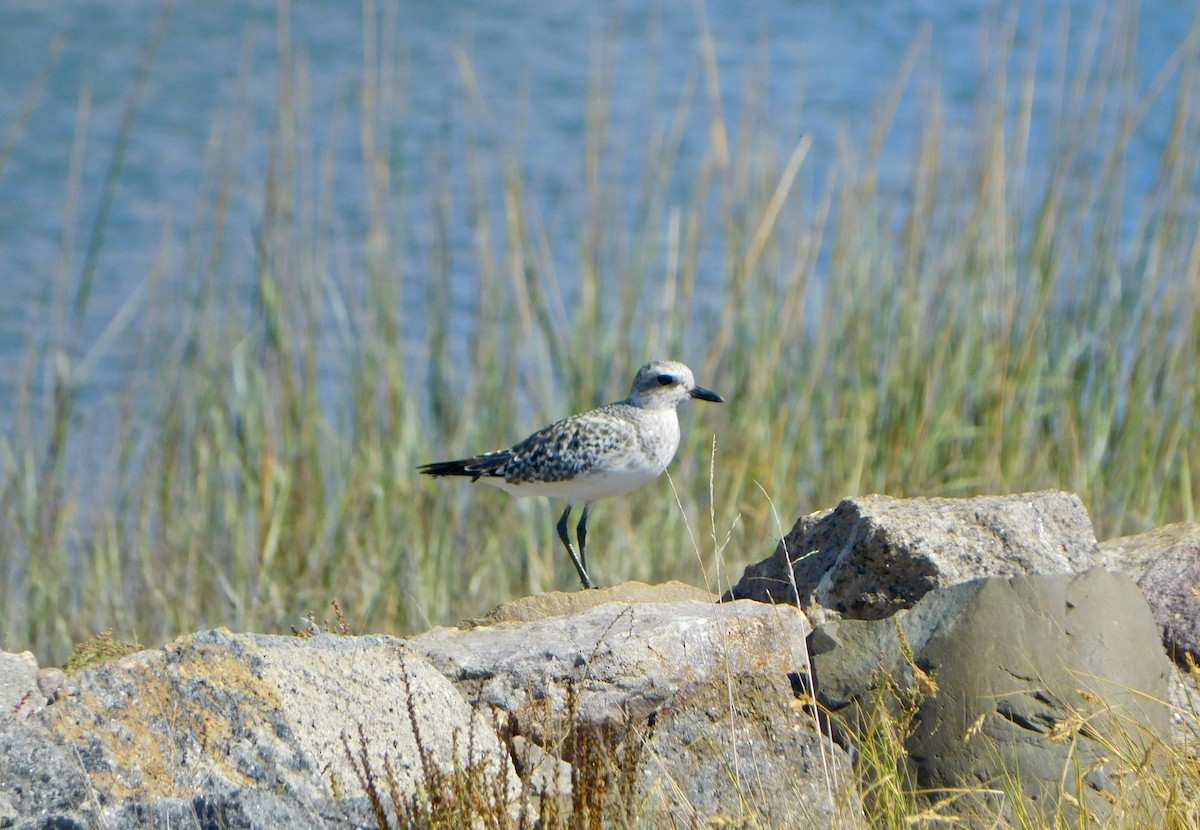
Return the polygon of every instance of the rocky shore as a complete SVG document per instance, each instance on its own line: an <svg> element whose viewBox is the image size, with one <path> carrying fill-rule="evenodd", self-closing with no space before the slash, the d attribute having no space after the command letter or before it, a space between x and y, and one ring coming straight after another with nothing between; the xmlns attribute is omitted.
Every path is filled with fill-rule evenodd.
<svg viewBox="0 0 1200 830"><path fill-rule="evenodd" d="M1101 819L1116 805L1136 805L1151 818L1160 807L1144 783L1170 752L1198 738L1183 667L1200 656L1200 525L1179 525L1098 545L1090 518L1077 496L1051 491L974 499L899 499L869 495L799 519L777 549L720 598L679 582L543 595L504 605L486 618L401 639L385 636L273 636L210 630L68 674L38 667L30 655L0 654L0 828L232 828L400 826L406 819L488 826L551 827L600 821L645 826L857 827L866 824L856 765L863 764L868 723L881 714L910 723L903 764L934 808L968 826L1004 826L1033 815L1055 822L1077 810Z"/></svg>

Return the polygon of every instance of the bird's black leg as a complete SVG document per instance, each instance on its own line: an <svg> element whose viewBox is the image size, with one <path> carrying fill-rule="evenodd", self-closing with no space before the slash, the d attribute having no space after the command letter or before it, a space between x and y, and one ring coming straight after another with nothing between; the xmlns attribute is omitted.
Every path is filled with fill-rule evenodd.
<svg viewBox="0 0 1200 830"><path fill-rule="evenodd" d="M585 571L589 568L587 564L586 549L587 521L590 510L590 503L585 502L579 522L577 526L577 534L580 560Z"/></svg>
<svg viewBox="0 0 1200 830"><path fill-rule="evenodd" d="M557 531L569 554L581 580L584 588L595 588L591 581L583 564L577 556L569 536L567 521L573 505L569 503L563 512L557 525Z"/></svg>

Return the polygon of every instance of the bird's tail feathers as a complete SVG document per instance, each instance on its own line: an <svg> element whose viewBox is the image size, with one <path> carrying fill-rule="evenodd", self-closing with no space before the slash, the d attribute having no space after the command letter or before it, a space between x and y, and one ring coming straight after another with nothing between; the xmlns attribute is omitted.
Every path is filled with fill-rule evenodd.
<svg viewBox="0 0 1200 830"><path fill-rule="evenodd" d="M503 476L504 468L511 459L511 454L506 450L463 459L434 462L419 466L418 470L423 474L437 477L442 476L454 476L469 477L476 480L484 476Z"/></svg>

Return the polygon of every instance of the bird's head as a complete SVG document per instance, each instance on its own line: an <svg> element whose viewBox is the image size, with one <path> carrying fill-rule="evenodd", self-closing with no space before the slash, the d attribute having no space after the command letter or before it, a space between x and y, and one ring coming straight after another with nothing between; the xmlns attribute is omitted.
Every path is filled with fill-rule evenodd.
<svg viewBox="0 0 1200 830"><path fill-rule="evenodd" d="M684 363L668 360L651 362L640 368L633 381L627 402L647 409L670 408L689 398L719 403L725 401L720 395L708 389L696 385L692 371Z"/></svg>

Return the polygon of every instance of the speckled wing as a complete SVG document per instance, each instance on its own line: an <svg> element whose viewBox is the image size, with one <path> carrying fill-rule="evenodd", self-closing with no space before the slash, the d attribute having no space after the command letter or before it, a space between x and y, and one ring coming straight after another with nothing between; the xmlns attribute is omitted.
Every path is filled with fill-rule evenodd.
<svg viewBox="0 0 1200 830"><path fill-rule="evenodd" d="M636 429L633 423L619 415L614 404L558 421L534 433L509 449L494 451L469 458L425 464L418 468L421 473L433 476L465 476L477 480L482 477L501 477L511 484L564 481L579 477L591 471L602 457L611 463L614 457L619 458L623 450L634 452L638 445Z"/></svg>
<svg viewBox="0 0 1200 830"><path fill-rule="evenodd" d="M605 466L613 466L624 454L635 450L638 444L636 428L633 423L609 411L610 406L598 409L556 422L538 431L508 450L511 458L497 474L502 475L510 484L563 481L578 478L594 470L603 458Z"/></svg>

